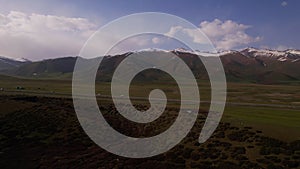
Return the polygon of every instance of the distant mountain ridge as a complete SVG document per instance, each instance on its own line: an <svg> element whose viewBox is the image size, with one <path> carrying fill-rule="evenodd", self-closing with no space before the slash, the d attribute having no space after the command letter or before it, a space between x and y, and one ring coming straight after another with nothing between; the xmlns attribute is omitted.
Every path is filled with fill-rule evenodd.
<svg viewBox="0 0 300 169"><path fill-rule="evenodd" d="M23 59L17 59L1 56L0 57L0 71L3 71L13 69L19 67L24 64L31 62L30 60L25 59L21 58Z"/></svg>
<svg viewBox="0 0 300 169"><path fill-rule="evenodd" d="M54 76L58 76L63 74L70 73L73 71L75 63L77 58L75 57L62 57L64 58L50 59L44 60L42 61L32 62L21 66L16 69L12 70L11 73L18 76L23 76L27 77L36 76L42 77L41 76L47 77Z"/></svg>
<svg viewBox="0 0 300 169"><path fill-rule="evenodd" d="M156 51L167 52L171 52L175 54L185 61L186 63L191 69L197 79L203 79L207 78L207 75L203 65L197 55L204 58L208 57L212 59L220 58L223 64L226 75L228 81L244 81L258 83L279 83L295 81L300 81L300 51L291 49L283 51L270 50L266 49L247 48L237 51L236 50L222 51L217 53L213 53L196 51L191 51L181 48L179 49L170 50L154 49L147 49L129 52L112 56L105 56L101 64L101 71L98 71L97 77L102 77L98 79L108 82L115 69L122 60L130 54L136 52L152 52ZM14 61L2 59L3 63L0 56L0 73L14 76L29 77L50 77L57 78L60 76L67 78L71 78L74 67L77 57L68 57L53 59L49 59L35 62L25 61L24 62L18 61ZM153 77L149 73L142 76L149 78ZM5 65L7 67L1 67L1 64Z"/></svg>

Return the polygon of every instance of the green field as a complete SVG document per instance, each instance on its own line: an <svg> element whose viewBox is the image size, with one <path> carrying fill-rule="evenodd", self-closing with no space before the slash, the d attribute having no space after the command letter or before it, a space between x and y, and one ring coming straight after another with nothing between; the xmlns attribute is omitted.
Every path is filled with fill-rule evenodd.
<svg viewBox="0 0 300 169"><path fill-rule="evenodd" d="M295 140L300 139L300 133L298 132L300 128L300 85L267 85L243 83L228 83L227 96L227 102L222 121L227 122L231 122L240 126L250 126L266 132L264 133L273 137L285 140ZM1 95L31 95L57 97L64 97L71 98L71 81L67 80L39 79L22 79L4 76L0 76L0 88L4 88L0 93ZM153 89L158 88L164 90L169 98L181 100L175 84L167 84L163 82L150 84L140 83L133 83L130 88L130 93L132 97L145 98L145 100L131 100L136 104L144 102L147 100L149 92ZM210 87L208 83L200 82L199 87L201 98L205 103L200 105L202 110L208 110L209 104L204 101L210 101ZM110 95L110 83L106 83L96 83L96 93L102 96L106 96ZM178 106L178 103L174 102L169 105ZM288 129L289 133L285 133ZM16 89L20 87L23 89Z"/></svg>
<svg viewBox="0 0 300 169"><path fill-rule="evenodd" d="M129 159L120 157L107 152L91 141L89 137L85 134L80 125L73 107L71 88L72 84L70 80L36 79L23 79L4 76L0 76L0 166L7 168L67 168L71 166L75 168L94 168L101 166L108 168L119 168L123 166L127 166L144 168L150 164L154 167L169 168L208 168L212 167L225 169L256 168L295 168L299 167L300 149L300 106L299 101L300 85L264 85L245 83L228 83L228 95L225 110L219 126L210 138L204 144L199 144L198 140L210 102L210 87L208 83L199 82L199 90L202 101L198 117L194 126L187 136L170 151L154 157L143 159ZM172 99L168 104L165 113L159 118L149 124L139 124L128 121L117 112L110 97L110 83L96 83L96 92L99 106L104 116L111 126L126 135L134 137L152 136L161 133L169 127L177 116L180 97L177 85L164 82L148 83L133 82L130 88L131 101L137 109L144 110L149 106L148 97L150 91L157 88L163 90L168 98Z"/></svg>

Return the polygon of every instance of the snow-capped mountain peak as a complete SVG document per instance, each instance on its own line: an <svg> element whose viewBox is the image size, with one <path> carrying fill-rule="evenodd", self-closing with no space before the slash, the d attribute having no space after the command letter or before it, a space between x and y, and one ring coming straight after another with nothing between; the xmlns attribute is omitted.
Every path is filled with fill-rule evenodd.
<svg viewBox="0 0 300 169"><path fill-rule="evenodd" d="M250 47L239 50L233 50L213 51L203 51L197 50L193 51L188 49L182 48L178 48L171 50L162 49L156 48L149 48L137 50L125 53L123 54L129 55L133 53L146 52L165 52L169 53L171 52L177 55L184 54L188 54L201 56L206 57L225 57L229 55L243 55L249 58L262 59L269 59L276 60L282 62L299 62L300 58L300 50L290 49L283 51L274 50L268 49L261 49Z"/></svg>
<svg viewBox="0 0 300 169"><path fill-rule="evenodd" d="M286 52L292 54L296 55L300 55L300 50L289 49L287 50L286 51Z"/></svg>
<svg viewBox="0 0 300 169"><path fill-rule="evenodd" d="M251 48L247 48L243 50L241 50L241 53L251 55L254 57L261 56L275 57L282 56L286 56L286 52L282 51L273 50L267 49L261 49Z"/></svg>
<svg viewBox="0 0 300 169"><path fill-rule="evenodd" d="M252 58L261 57L268 57L273 59L277 59L277 60L282 62L289 61L294 62L298 61L299 58L300 60L300 51L298 50L290 49L283 51L274 50L268 49L262 49L250 48L246 48L240 51L243 55L244 55L248 57L254 57Z"/></svg>
<svg viewBox="0 0 300 169"><path fill-rule="evenodd" d="M139 52L156 52L160 51L165 52L170 52L167 50L156 48L145 48L147 49L143 49L134 51L134 53Z"/></svg>

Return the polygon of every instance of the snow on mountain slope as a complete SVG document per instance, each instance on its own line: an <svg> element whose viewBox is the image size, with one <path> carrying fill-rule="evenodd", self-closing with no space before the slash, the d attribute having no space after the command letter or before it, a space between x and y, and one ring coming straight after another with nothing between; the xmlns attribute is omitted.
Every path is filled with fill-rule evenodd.
<svg viewBox="0 0 300 169"><path fill-rule="evenodd" d="M290 50L281 51L266 49L246 48L239 51L235 50L230 50L214 52L210 52L198 51L200 50L193 51L183 48L179 48L172 50L167 50L155 48L147 48L149 49L144 49L136 51L133 52L137 52L148 51L150 52L153 51L172 52L176 54L183 53L195 55L198 55L206 57L217 57L226 55L235 54L239 53L251 58L262 57L266 57L271 59L275 59L282 62L286 61L297 62L300 57L300 52L299 50L295 50L289 49Z"/></svg>
<svg viewBox="0 0 300 169"><path fill-rule="evenodd" d="M6 57L0 56L0 70L7 70L12 69L18 67L23 64L31 62L29 60L25 59L21 58L23 59L17 59Z"/></svg>
<svg viewBox="0 0 300 169"><path fill-rule="evenodd" d="M279 51L266 49L261 49L251 48L247 48L243 50L240 52L247 55L251 55L252 57L263 56L272 57L287 56L287 53L283 51Z"/></svg>
<svg viewBox="0 0 300 169"><path fill-rule="evenodd" d="M240 51L244 56L251 57L255 58L260 57L260 58L265 57L263 58L268 58L280 61L281 62L289 61L292 62L296 62L300 57L300 51L298 50L293 50L291 49L283 51L280 51L265 49L247 48Z"/></svg>
<svg viewBox="0 0 300 169"><path fill-rule="evenodd" d="M23 58L14 58L8 57L0 56L0 59L4 61L9 61L24 62L32 62L30 60Z"/></svg>
<svg viewBox="0 0 300 169"><path fill-rule="evenodd" d="M294 50L290 49L285 52L296 55L300 55L300 50Z"/></svg>
<svg viewBox="0 0 300 169"><path fill-rule="evenodd" d="M277 60L283 62L288 60L287 59L287 58L282 57Z"/></svg>

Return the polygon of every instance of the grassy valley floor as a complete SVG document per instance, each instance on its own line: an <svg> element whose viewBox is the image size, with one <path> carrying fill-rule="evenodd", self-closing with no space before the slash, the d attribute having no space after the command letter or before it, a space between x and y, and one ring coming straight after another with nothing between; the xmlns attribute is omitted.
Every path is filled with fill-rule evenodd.
<svg viewBox="0 0 300 169"><path fill-rule="evenodd" d="M206 117L210 99L209 86L204 83L199 83L202 103L198 118L193 128L189 134L182 142L166 153L154 157L143 159L130 159L117 156L107 152L91 141L81 128L74 111L71 95L71 82L66 80L49 80L23 79L2 77L0 84L0 135L0 168L168 168L220 168L224 169L245 168L298 168L300 156L300 135L299 131L300 117L300 87L296 85L266 85L239 83L228 83L228 101L220 124L210 139L202 145L197 142L203 124ZM115 109L109 96L110 84L106 83L97 83L95 93L102 93L97 98L101 104L100 108L107 121L117 130L127 135L136 136L146 136L158 134L168 128L176 120L178 106L177 100L178 92L175 86L159 83L148 86L136 83L130 88L133 101L137 108L145 109L148 103L141 99L147 97L152 88L164 89L174 101L168 104L166 112L154 123L142 125L131 123L121 117Z"/></svg>

